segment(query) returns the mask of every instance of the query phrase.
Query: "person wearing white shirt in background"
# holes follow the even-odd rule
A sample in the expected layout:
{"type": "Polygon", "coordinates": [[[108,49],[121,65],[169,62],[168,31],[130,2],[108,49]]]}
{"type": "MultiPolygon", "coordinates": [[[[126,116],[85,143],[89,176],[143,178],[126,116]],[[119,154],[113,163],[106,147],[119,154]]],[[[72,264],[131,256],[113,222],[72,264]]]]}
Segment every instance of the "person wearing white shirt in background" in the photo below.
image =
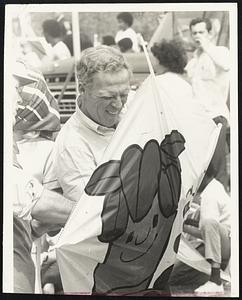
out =
{"type": "Polygon", "coordinates": [[[220,171],[217,178],[225,187],[227,189],[229,178],[226,169],[226,154],[227,150],[226,139],[227,128],[229,125],[229,110],[227,104],[229,93],[229,76],[230,62],[229,51],[226,47],[213,45],[212,22],[206,18],[195,18],[190,23],[191,34],[197,48],[194,53],[194,57],[189,61],[186,67],[187,74],[192,86],[195,100],[202,104],[210,117],[214,120],[216,124],[221,123],[222,125],[223,142],[220,150],[224,158],[222,162],[221,161],[220,171]]]}
{"type": "Polygon", "coordinates": [[[211,273],[208,275],[198,271],[178,260],[175,263],[170,279],[170,284],[175,287],[179,286],[179,289],[183,290],[194,288],[194,293],[198,296],[222,296],[224,293],[224,287],[220,275],[221,269],[223,270],[228,267],[231,253],[231,241],[230,237],[231,227],[231,199],[220,182],[214,178],[212,170],[206,172],[206,174],[200,187],[191,204],[191,208],[195,207],[195,215],[186,219],[183,226],[183,231],[189,235],[189,240],[193,239],[192,243],[196,249],[211,265],[211,273]],[[200,201],[200,205],[196,203],[200,201]]]}
{"type": "Polygon", "coordinates": [[[211,266],[211,274],[209,280],[195,290],[195,294],[202,296],[208,294],[212,295],[213,294],[222,295],[224,291],[223,285],[220,276],[221,265],[223,261],[229,261],[231,249],[230,233],[231,227],[230,221],[231,213],[231,200],[221,183],[215,179],[214,178],[208,183],[204,190],[201,191],[201,198],[200,217],[199,228],[201,233],[201,237],[204,242],[206,260],[210,262],[211,266]]]}
{"type": "Polygon", "coordinates": [[[43,29],[43,32],[46,40],[50,45],[49,50],[47,54],[47,56],[53,60],[59,60],[66,59],[71,57],[71,53],[66,45],[62,40],[62,31],[60,25],[56,20],[50,19],[49,20],[45,20],[42,25],[43,29]]]}
{"type": "Polygon", "coordinates": [[[120,30],[117,33],[115,37],[115,42],[117,43],[121,40],[125,38],[130,38],[133,44],[132,48],[134,52],[140,52],[140,50],[137,35],[136,33],[131,27],[133,23],[133,16],[128,12],[122,12],[117,15],[118,25],[120,30]]]}

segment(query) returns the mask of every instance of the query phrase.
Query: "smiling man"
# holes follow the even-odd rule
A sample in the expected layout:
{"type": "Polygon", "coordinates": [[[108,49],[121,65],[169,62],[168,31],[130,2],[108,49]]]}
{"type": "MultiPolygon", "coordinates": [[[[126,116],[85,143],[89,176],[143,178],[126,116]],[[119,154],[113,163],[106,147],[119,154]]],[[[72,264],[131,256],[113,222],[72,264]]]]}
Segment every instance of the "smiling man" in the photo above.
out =
{"type": "Polygon", "coordinates": [[[115,131],[115,129],[121,117],[130,89],[130,80],[131,72],[122,55],[118,50],[107,46],[98,46],[100,47],[86,49],[82,54],[81,58],[76,68],[76,72],[79,88],[76,111],[62,128],[57,138],[53,154],[53,166],[55,178],[49,178],[45,180],[50,188],[54,188],[61,187],[64,195],[68,195],[69,199],[73,201],[78,201],[81,197],[87,183],[98,164],[115,131]]]}

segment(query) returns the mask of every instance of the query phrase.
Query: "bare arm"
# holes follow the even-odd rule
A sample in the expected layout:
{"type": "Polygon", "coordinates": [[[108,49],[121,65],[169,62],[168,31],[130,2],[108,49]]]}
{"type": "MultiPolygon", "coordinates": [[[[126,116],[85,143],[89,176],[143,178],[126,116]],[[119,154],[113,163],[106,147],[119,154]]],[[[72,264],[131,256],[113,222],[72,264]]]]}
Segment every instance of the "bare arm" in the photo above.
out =
{"type": "Polygon", "coordinates": [[[225,71],[229,71],[230,67],[229,54],[229,50],[225,47],[217,47],[210,42],[210,41],[203,37],[201,37],[200,42],[201,47],[205,53],[206,52],[208,54],[218,68],[220,68],[225,71]]]}

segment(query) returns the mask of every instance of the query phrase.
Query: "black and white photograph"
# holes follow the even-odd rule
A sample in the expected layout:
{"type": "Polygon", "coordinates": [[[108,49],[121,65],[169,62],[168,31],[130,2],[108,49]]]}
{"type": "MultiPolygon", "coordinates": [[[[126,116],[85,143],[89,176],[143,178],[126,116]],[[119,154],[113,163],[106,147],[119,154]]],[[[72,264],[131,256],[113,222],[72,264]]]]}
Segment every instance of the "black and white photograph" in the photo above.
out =
{"type": "Polygon", "coordinates": [[[168,297],[239,297],[239,282],[238,109],[238,72],[237,3],[204,3],[42,4],[5,4],[4,59],[4,83],[3,240],[3,293],[69,295],[168,297]]]}

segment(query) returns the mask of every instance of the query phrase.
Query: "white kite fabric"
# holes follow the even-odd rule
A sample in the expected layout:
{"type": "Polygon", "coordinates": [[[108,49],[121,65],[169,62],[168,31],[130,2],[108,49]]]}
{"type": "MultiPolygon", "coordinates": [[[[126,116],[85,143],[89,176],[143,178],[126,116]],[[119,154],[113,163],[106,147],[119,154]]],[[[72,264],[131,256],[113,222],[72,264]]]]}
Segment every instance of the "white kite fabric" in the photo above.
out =
{"type": "Polygon", "coordinates": [[[117,128],[110,144],[107,148],[99,165],[91,177],[81,198],[69,218],[56,246],[57,259],[60,271],[64,292],[71,294],[91,294],[126,295],[150,289],[162,289],[166,284],[177,253],[182,229],[183,220],[188,208],[188,203],[202,178],[212,156],[215,148],[220,130],[213,121],[207,118],[202,110],[191,98],[190,92],[179,95],[177,91],[188,84],[177,75],[169,72],[155,78],[150,76],[145,80],[132,100],[126,113],[117,128]]]}

